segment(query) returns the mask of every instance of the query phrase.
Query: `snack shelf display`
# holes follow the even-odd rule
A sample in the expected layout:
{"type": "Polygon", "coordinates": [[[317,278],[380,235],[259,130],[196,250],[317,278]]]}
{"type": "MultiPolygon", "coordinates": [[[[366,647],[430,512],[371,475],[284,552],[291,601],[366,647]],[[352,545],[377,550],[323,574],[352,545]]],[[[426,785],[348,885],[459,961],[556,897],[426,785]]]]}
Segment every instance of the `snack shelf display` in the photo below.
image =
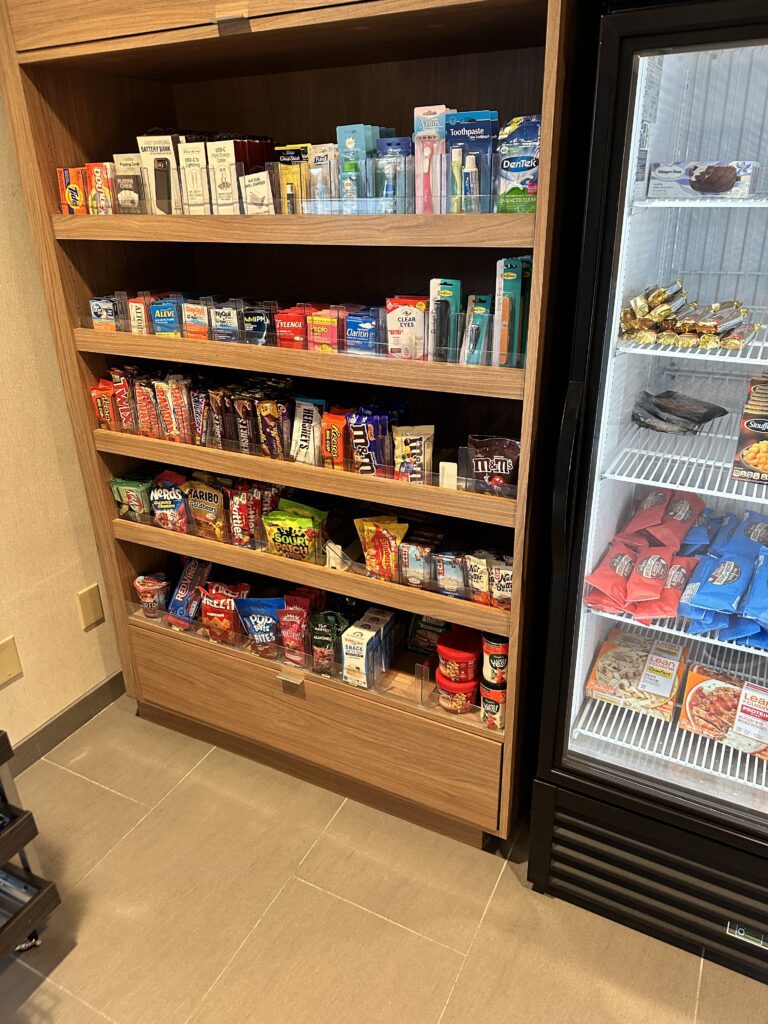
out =
{"type": "MultiPolygon", "coordinates": [[[[499,743],[503,742],[503,730],[493,731],[486,728],[481,719],[480,708],[476,706],[462,715],[448,713],[440,705],[435,683],[435,667],[430,657],[405,651],[392,667],[379,675],[370,689],[354,687],[342,680],[342,665],[335,663],[323,675],[307,667],[299,667],[286,663],[281,651],[277,659],[277,669],[285,685],[300,687],[308,680],[317,685],[323,685],[358,699],[396,705],[420,716],[436,721],[450,728],[480,734],[499,743]]],[[[245,653],[264,669],[275,670],[276,661],[262,658],[248,650],[242,637],[232,644],[223,645],[210,639],[197,621],[191,630],[181,635],[182,639],[194,638],[195,642],[204,643],[214,650],[245,653]]],[[[136,628],[149,629],[159,634],[179,637],[164,619],[147,619],[140,608],[129,602],[127,611],[130,625],[136,628]]]]}
{"type": "Polygon", "coordinates": [[[467,366],[437,362],[423,362],[286,349],[211,341],[202,342],[154,336],[139,336],[124,332],[105,334],[86,328],[76,328],[74,334],[77,350],[82,352],[179,362],[192,365],[286,374],[293,376],[338,381],[373,383],[382,386],[520,400],[525,390],[525,370],[518,368],[467,366]]]}
{"type": "Polygon", "coordinates": [[[261,480],[276,484],[406,508],[509,527],[514,526],[516,505],[515,499],[440,487],[435,484],[416,485],[396,480],[359,474],[231,451],[227,451],[100,429],[94,432],[96,450],[101,452],[172,464],[215,473],[261,480]]]}
{"type": "MultiPolygon", "coordinates": [[[[142,26],[141,35],[120,20],[98,41],[90,24],[35,33],[32,51],[16,4],[3,38],[16,143],[51,316],[60,366],[127,688],[141,715],[263,759],[279,755],[287,772],[318,768],[317,781],[479,844],[483,832],[507,837],[524,793],[520,690],[535,676],[536,652],[527,648],[537,552],[536,523],[546,515],[551,457],[544,338],[554,326],[556,199],[562,192],[569,150],[563,101],[566,68],[577,42],[575,0],[532,0],[525,9],[491,0],[437,6],[433,3],[297,3],[249,21],[250,31],[233,38],[214,24],[142,26]],[[124,611],[138,578],[177,565],[179,556],[321,590],[462,626],[509,641],[505,729],[498,735],[394,693],[406,678],[398,676],[387,694],[366,695],[309,673],[302,687],[313,700],[288,700],[275,673],[250,654],[141,622],[124,611]],[[458,574],[471,565],[504,559],[506,594],[493,605],[365,575],[348,543],[338,569],[117,517],[111,482],[133,483],[167,466],[197,482],[212,474],[228,503],[254,479],[299,491],[308,506],[323,505],[353,539],[352,500],[391,512],[406,509],[414,548],[439,515],[446,543],[433,551],[458,574]],[[410,437],[400,480],[387,476],[398,450],[376,458],[381,475],[351,472],[354,460],[292,462],[247,439],[241,449],[169,441],[169,430],[98,429],[93,396],[118,371],[147,387],[181,377],[190,391],[227,390],[227,400],[258,404],[257,389],[291,377],[290,402],[324,408],[329,416],[368,415],[373,446],[386,444],[376,403],[408,408],[407,419],[388,423],[440,444],[423,484],[405,483],[406,465],[419,464],[410,437]],[[378,194],[299,197],[294,215],[288,168],[348,147],[355,128],[384,139],[416,138],[421,127],[447,134],[448,114],[491,126],[488,154],[523,158],[492,186],[500,213],[491,213],[483,160],[451,161],[450,190],[433,189],[433,213],[372,213],[378,194]],[[402,322],[343,346],[349,353],[318,350],[275,343],[247,344],[245,309],[278,302],[280,311],[346,302],[344,320],[391,303],[402,322]],[[92,305],[120,295],[172,303],[183,287],[182,302],[207,308],[210,332],[176,338],[151,326],[152,334],[103,329],[92,305]],[[243,212],[229,216],[222,182],[242,161],[214,161],[208,145],[247,146],[243,179],[277,171],[282,212],[260,216],[257,182],[239,181],[243,212]],[[477,436],[518,443],[516,492],[507,491],[503,452],[474,447],[473,473],[462,471],[462,453],[477,436]],[[502,131],[520,121],[540,126],[537,151],[501,151],[502,131]],[[195,168],[168,159],[195,156],[187,147],[202,146],[209,193],[197,203],[195,168]],[[213,308],[237,304],[241,319],[224,342],[213,308]],[[441,338],[426,357],[409,358],[403,338],[441,338]],[[114,203],[93,183],[108,176],[114,168],[114,203]],[[274,89],[271,104],[257,111],[246,98],[274,89]],[[424,315],[408,331],[404,308],[411,303],[424,315]],[[469,479],[488,481],[490,494],[461,489],[469,479]],[[176,185],[183,190],[182,215],[174,213],[176,185]],[[274,150],[267,161],[253,156],[261,144],[274,150]],[[466,326],[457,357],[454,324],[466,326]],[[313,103],[295,105],[296,88],[313,103]],[[339,110],[339,95],[356,99],[339,110]]],[[[413,178],[413,210],[423,205],[438,164],[413,178]]],[[[352,187],[354,171],[341,165],[338,181],[352,187]]]]}
{"type": "Polygon", "coordinates": [[[418,612],[473,628],[506,634],[509,628],[509,613],[504,610],[485,607],[472,602],[368,577],[357,572],[296,561],[265,552],[246,549],[188,534],[180,534],[154,526],[116,518],[113,522],[114,537],[119,540],[181,555],[219,563],[253,573],[307,585],[341,594],[345,594],[411,612],[418,612]]]}

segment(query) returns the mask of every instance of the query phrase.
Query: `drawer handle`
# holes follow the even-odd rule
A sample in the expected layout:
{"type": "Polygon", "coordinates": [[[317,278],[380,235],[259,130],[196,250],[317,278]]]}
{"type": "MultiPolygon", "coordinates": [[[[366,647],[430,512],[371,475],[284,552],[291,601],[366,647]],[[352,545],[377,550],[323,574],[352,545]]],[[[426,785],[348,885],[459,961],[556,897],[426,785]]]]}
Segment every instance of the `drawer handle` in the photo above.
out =
{"type": "Polygon", "coordinates": [[[304,681],[305,676],[303,672],[292,673],[288,670],[284,670],[277,675],[278,680],[296,687],[300,686],[304,681]]]}

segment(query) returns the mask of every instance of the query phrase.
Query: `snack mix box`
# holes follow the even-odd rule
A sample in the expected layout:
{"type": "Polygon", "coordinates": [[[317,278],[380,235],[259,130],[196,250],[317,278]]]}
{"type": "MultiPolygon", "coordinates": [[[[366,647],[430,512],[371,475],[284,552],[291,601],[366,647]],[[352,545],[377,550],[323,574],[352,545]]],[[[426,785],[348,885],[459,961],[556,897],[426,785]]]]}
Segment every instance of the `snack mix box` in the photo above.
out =
{"type": "Polygon", "coordinates": [[[679,725],[690,732],[713,739],[746,753],[768,761],[768,688],[721,673],[698,664],[690,666],[686,682],[679,725]]]}
{"type": "Polygon", "coordinates": [[[617,627],[612,630],[600,649],[586,684],[587,695],[667,721],[671,721],[683,675],[687,651],[684,645],[655,640],[627,632],[617,627]]]}

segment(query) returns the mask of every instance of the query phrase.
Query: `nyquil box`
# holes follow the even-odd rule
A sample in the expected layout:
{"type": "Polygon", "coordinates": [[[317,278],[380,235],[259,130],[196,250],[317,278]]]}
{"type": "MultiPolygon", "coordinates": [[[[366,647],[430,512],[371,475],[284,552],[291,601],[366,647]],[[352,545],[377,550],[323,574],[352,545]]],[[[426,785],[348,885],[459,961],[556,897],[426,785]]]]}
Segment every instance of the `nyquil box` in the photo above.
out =
{"type": "Polygon", "coordinates": [[[375,682],[377,666],[380,662],[380,634],[377,629],[355,624],[347,629],[342,635],[342,675],[345,682],[361,688],[371,688],[375,682]]]}
{"type": "Polygon", "coordinates": [[[651,163],[647,194],[649,198],[691,199],[726,198],[746,198],[754,193],[759,165],[756,161],[697,161],[693,162],[651,163]]]}

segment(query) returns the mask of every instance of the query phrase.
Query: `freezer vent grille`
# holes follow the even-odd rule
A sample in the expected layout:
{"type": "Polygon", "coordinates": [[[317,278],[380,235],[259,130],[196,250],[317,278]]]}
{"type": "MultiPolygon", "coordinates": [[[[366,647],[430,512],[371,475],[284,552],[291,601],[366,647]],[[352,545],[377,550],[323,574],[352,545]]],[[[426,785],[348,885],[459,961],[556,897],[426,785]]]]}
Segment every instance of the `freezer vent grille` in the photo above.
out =
{"type": "Polygon", "coordinates": [[[724,779],[768,792],[768,762],[711,739],[694,734],[646,714],[617,706],[604,701],[588,698],[584,703],[574,728],[574,733],[598,740],[606,741],[628,750],[649,755],[660,760],[686,766],[724,779]]]}

